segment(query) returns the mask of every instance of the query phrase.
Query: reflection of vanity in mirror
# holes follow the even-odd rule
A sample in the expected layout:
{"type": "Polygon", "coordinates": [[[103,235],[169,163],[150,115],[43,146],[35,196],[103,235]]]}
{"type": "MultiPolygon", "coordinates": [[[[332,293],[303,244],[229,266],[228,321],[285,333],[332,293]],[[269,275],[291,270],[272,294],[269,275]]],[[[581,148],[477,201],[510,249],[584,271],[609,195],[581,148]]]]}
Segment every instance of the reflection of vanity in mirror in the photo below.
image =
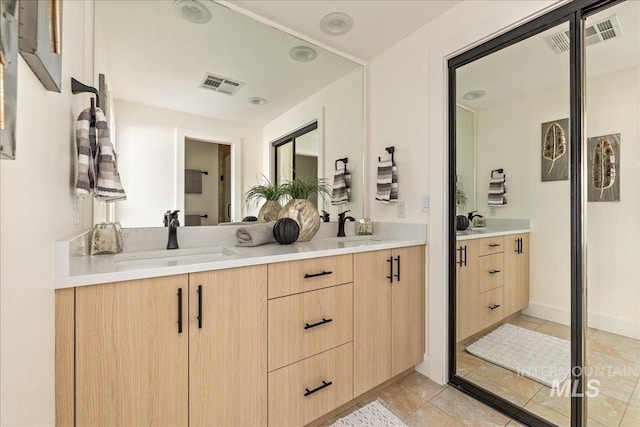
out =
{"type": "MultiPolygon", "coordinates": [[[[94,221],[101,222],[106,211],[124,227],[161,227],[163,213],[170,209],[181,209],[180,225],[209,225],[238,221],[247,216],[257,214],[258,207],[244,204],[244,192],[264,176],[274,181],[294,176],[276,172],[276,141],[313,123],[318,123],[311,141],[298,143],[289,162],[282,153],[278,158],[282,168],[295,169],[299,176],[308,174],[332,181],[335,159],[348,157],[353,182],[351,203],[339,209],[349,209],[355,217],[363,216],[363,71],[362,66],[213,2],[201,2],[207,9],[194,15],[175,6],[173,1],[100,1],[95,4],[96,49],[94,72],[105,75],[108,88],[108,107],[121,177],[128,199],[104,210],[104,205],[97,205],[94,221]]],[[[331,212],[334,219],[338,211],[328,200],[320,200],[317,207],[331,212]]]]}

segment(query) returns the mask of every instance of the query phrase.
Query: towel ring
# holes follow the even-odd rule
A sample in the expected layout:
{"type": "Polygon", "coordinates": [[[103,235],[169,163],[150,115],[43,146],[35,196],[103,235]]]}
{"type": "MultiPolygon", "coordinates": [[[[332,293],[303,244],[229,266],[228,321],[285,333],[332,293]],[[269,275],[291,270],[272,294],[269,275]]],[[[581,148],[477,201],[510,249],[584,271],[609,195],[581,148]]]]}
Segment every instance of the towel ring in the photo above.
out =
{"type": "Polygon", "coordinates": [[[344,165],[346,171],[346,166],[348,162],[348,157],[343,158],[339,159],[338,159],[334,162],[335,166],[335,170],[339,169],[338,168],[338,162],[342,162],[344,165]]]}
{"type": "Polygon", "coordinates": [[[505,180],[506,182],[506,174],[504,174],[504,171],[501,167],[500,169],[496,169],[491,171],[491,179],[496,179],[501,177],[496,177],[494,174],[496,173],[504,175],[502,176],[505,180]]]}
{"type": "MultiPolygon", "coordinates": [[[[394,157],[395,147],[393,146],[389,146],[391,147],[386,147],[385,150],[386,151],[390,154],[391,154],[391,158],[392,164],[394,161],[394,157]]],[[[381,157],[379,155],[378,160],[381,161],[381,157]]]]}

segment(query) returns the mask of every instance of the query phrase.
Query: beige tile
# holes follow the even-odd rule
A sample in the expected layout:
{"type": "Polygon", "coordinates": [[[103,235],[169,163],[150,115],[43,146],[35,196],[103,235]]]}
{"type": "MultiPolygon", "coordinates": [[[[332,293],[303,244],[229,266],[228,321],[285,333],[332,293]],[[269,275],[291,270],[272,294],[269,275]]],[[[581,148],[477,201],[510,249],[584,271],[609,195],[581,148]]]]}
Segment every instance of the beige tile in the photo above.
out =
{"type": "Polygon", "coordinates": [[[548,335],[567,340],[571,340],[570,327],[558,323],[552,322],[545,322],[535,330],[539,332],[548,335]]]}
{"type": "Polygon", "coordinates": [[[588,418],[587,421],[587,427],[606,427],[606,426],[590,418],[588,418]]]}
{"type": "Polygon", "coordinates": [[[403,418],[407,417],[417,409],[425,404],[427,400],[422,398],[418,395],[396,383],[392,383],[380,392],[380,397],[391,410],[397,415],[403,418]]]}
{"type": "Polygon", "coordinates": [[[526,315],[522,314],[520,314],[520,315],[514,318],[520,321],[537,324],[540,325],[547,322],[546,320],[526,315]]]}
{"type": "Polygon", "coordinates": [[[399,383],[404,387],[415,393],[425,400],[430,400],[446,388],[446,385],[440,385],[416,371],[415,371],[400,380],[399,383]]]}
{"type": "Polygon", "coordinates": [[[552,410],[533,401],[531,401],[523,408],[532,413],[561,427],[570,427],[570,418],[566,416],[560,414],[552,410]]]}
{"type": "Polygon", "coordinates": [[[471,372],[464,378],[469,381],[498,396],[518,406],[522,407],[530,400],[531,396],[525,396],[520,394],[483,376],[479,375],[475,372],[471,372]]]}
{"type": "Polygon", "coordinates": [[[637,427],[640,423],[640,409],[636,407],[629,406],[626,411],[622,420],[620,427],[637,427]]]}
{"type": "Polygon", "coordinates": [[[594,397],[588,397],[587,408],[587,416],[592,419],[606,426],[617,427],[620,423],[627,407],[627,403],[601,393],[594,397]]]}
{"type": "Polygon", "coordinates": [[[529,322],[518,317],[508,321],[510,324],[524,328],[531,330],[536,330],[537,327],[541,325],[538,323],[529,322]]]}
{"type": "Polygon", "coordinates": [[[526,425],[522,424],[515,420],[511,420],[507,425],[507,427],[526,427],[526,425]]]}
{"type": "Polygon", "coordinates": [[[630,362],[635,366],[640,365],[640,341],[630,338],[598,330],[591,335],[587,341],[587,348],[609,355],[614,356],[620,359],[630,362]]]}
{"type": "Polygon", "coordinates": [[[461,351],[456,353],[456,365],[459,370],[464,369],[468,371],[474,371],[478,367],[484,362],[482,359],[476,357],[465,351],[461,351]]]}
{"type": "MultiPolygon", "coordinates": [[[[592,375],[587,369],[587,387],[592,387],[597,388],[599,392],[619,400],[626,402],[628,402],[632,396],[637,381],[634,379],[624,377],[608,375],[605,371],[600,375],[592,375]],[[598,381],[596,383],[591,381],[598,381]]],[[[600,372],[594,371],[596,373],[600,374],[600,372]]]]}
{"type": "Polygon", "coordinates": [[[486,426],[505,426],[510,420],[509,418],[495,410],[453,388],[449,387],[429,402],[438,407],[466,425],[475,427],[486,426]]]}
{"type": "Polygon", "coordinates": [[[517,374],[517,373],[487,362],[480,365],[474,372],[476,374],[482,376],[515,392],[526,397],[531,398],[542,388],[542,384],[536,382],[526,377],[517,374]]]}
{"type": "Polygon", "coordinates": [[[551,410],[566,417],[570,417],[571,412],[570,405],[570,396],[558,396],[558,392],[544,385],[530,401],[551,410]]]}
{"type": "Polygon", "coordinates": [[[586,365],[587,367],[586,374],[616,377],[623,377],[635,382],[640,377],[640,363],[637,363],[622,359],[613,355],[597,351],[588,348],[586,359],[586,365]]]}
{"type": "Polygon", "coordinates": [[[640,379],[637,383],[635,388],[630,399],[629,404],[636,407],[640,407],[640,379]]]}
{"type": "Polygon", "coordinates": [[[464,427],[464,425],[460,422],[442,410],[428,402],[418,409],[405,419],[407,424],[412,427],[464,427]]]}

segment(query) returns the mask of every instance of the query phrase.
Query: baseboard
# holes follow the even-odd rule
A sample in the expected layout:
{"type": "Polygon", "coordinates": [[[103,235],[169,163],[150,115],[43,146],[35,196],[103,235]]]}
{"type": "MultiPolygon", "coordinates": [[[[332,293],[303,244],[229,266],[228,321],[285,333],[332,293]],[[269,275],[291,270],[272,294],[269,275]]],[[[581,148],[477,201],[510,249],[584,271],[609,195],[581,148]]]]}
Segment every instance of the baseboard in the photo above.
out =
{"type": "Polygon", "coordinates": [[[422,362],[415,367],[415,370],[422,374],[423,375],[430,378],[429,371],[429,367],[430,359],[428,354],[425,354],[422,362]]]}
{"type": "MultiPolygon", "coordinates": [[[[635,339],[640,339],[640,329],[638,323],[630,320],[599,312],[591,311],[587,315],[587,323],[589,327],[635,339]]],[[[542,304],[530,303],[529,306],[522,311],[523,314],[566,325],[570,325],[570,311],[556,307],[542,304]]]]}

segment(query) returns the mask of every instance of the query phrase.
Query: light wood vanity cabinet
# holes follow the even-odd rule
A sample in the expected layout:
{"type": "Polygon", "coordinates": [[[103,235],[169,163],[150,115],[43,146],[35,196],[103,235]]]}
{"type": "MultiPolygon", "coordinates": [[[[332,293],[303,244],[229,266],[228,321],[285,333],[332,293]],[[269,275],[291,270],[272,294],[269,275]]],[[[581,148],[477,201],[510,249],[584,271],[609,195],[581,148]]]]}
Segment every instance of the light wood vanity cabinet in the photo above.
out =
{"type": "Polygon", "coordinates": [[[379,384],[421,362],[424,352],[424,246],[328,257],[63,289],[56,292],[56,424],[62,426],[140,425],[195,426],[301,426],[319,418],[379,384]]]}
{"type": "Polygon", "coordinates": [[[529,233],[457,241],[456,246],[456,318],[457,342],[461,341],[519,311],[528,306],[529,296],[529,233]]]}
{"type": "Polygon", "coordinates": [[[406,248],[360,253],[354,255],[354,299],[357,303],[354,308],[354,395],[361,394],[420,362],[424,353],[424,245],[406,248]]]}

